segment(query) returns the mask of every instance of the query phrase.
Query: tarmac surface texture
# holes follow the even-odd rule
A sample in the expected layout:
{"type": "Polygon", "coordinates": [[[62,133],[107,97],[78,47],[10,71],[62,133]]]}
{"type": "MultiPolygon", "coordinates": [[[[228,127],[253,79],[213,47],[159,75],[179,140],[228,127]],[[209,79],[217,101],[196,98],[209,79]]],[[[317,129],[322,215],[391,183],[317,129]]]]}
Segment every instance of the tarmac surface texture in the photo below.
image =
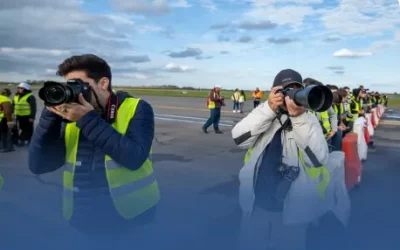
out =
{"type": "MultiPolygon", "coordinates": [[[[235,239],[240,225],[240,210],[238,206],[238,184],[237,176],[243,164],[244,151],[237,148],[231,137],[230,130],[245,114],[232,113],[230,100],[221,116],[221,129],[225,134],[214,134],[211,127],[209,135],[201,132],[201,127],[208,117],[209,113],[204,100],[196,98],[142,97],[153,106],[156,119],[156,133],[153,145],[153,164],[159,182],[162,197],[158,210],[156,225],[143,229],[164,236],[153,240],[167,249],[234,249],[237,243],[235,239]]],[[[400,228],[400,200],[398,192],[400,188],[400,170],[399,166],[400,146],[400,127],[396,125],[381,125],[375,134],[374,139],[377,148],[375,152],[370,152],[363,166],[362,186],[351,192],[352,206],[352,214],[348,228],[344,228],[332,216],[328,215],[322,218],[318,226],[311,227],[309,231],[309,249],[347,249],[352,250],[363,249],[396,250],[400,249],[400,239],[398,235],[400,228]]],[[[27,148],[18,148],[13,152],[0,154],[0,170],[5,180],[5,185],[0,195],[0,242],[5,250],[34,249],[72,249],[85,237],[72,228],[63,220],[61,211],[62,197],[62,171],[38,176],[33,175],[29,170],[27,164],[27,148]]],[[[252,109],[252,103],[248,102],[245,107],[246,113],[252,109]]],[[[386,114],[392,117],[397,115],[394,110],[386,114]]],[[[38,118],[42,109],[41,105],[38,109],[38,118]]]]}

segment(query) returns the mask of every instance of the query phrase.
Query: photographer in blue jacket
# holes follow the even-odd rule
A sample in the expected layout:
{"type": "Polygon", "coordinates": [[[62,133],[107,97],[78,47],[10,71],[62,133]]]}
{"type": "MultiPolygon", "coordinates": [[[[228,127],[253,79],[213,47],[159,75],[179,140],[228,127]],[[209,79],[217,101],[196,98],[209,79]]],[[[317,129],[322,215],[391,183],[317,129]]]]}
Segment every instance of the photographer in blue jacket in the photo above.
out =
{"type": "Polygon", "coordinates": [[[33,174],[44,174],[63,168],[63,216],[74,227],[92,238],[97,245],[109,244],[113,247],[119,236],[129,232],[133,229],[151,222],[155,218],[156,206],[160,198],[158,185],[152,168],[151,150],[154,133],[154,114],[152,108],[147,102],[131,96],[127,93],[112,91],[111,83],[112,77],[111,70],[106,61],[92,54],[71,56],[59,65],[57,74],[65,79],[68,83],[47,82],[38,94],[46,106],[43,110],[29,147],[29,168],[33,174]]]}

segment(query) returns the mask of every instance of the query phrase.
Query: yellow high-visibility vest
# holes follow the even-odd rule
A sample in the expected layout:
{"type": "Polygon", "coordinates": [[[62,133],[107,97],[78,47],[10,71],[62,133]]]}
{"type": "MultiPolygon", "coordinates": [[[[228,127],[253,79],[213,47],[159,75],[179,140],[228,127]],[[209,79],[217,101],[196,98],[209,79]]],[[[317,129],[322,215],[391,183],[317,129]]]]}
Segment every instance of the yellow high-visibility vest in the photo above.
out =
{"type": "MultiPolygon", "coordinates": [[[[299,159],[303,167],[303,168],[309,177],[309,178],[314,179],[320,178],[321,182],[317,185],[317,190],[321,198],[324,199],[326,190],[331,180],[330,173],[326,166],[322,165],[323,166],[318,166],[308,167],[304,160],[303,156],[300,150],[301,149],[298,149],[298,153],[299,159]]],[[[245,156],[244,161],[245,165],[250,159],[254,148],[250,148],[247,152],[245,156]]]]}
{"type": "MultiPolygon", "coordinates": [[[[160,194],[158,184],[152,167],[151,150],[149,157],[139,169],[134,171],[127,169],[116,162],[109,156],[105,155],[105,163],[106,175],[108,182],[110,192],[114,205],[120,216],[126,219],[132,219],[153,207],[157,204],[160,199],[160,194]]],[[[80,131],[75,123],[67,123],[65,131],[66,157],[63,181],[64,181],[63,214],[65,219],[70,220],[73,214],[74,207],[73,203],[74,187],[74,177],[78,147],[80,131]]],[[[125,135],[130,121],[135,114],[138,103],[140,99],[136,98],[126,98],[119,108],[117,119],[112,125],[120,134],[125,135]]]]}
{"type": "MultiPolygon", "coordinates": [[[[214,109],[215,107],[215,102],[213,101],[209,98],[209,102],[208,107],[210,109],[214,109]]],[[[216,93],[214,91],[213,93],[213,97],[215,98],[216,97],[216,93]]]]}
{"type": "Polygon", "coordinates": [[[349,113],[350,111],[353,116],[354,117],[346,117],[346,121],[350,121],[348,122],[355,121],[358,117],[359,116],[358,111],[359,113],[360,108],[359,104],[355,99],[353,96],[348,104],[348,107],[349,113]],[[351,108],[351,104],[355,103],[353,104],[355,104],[355,110],[357,113],[354,113],[353,113],[351,108]]]}
{"type": "Polygon", "coordinates": [[[19,98],[19,96],[17,94],[14,98],[14,111],[16,116],[27,116],[31,115],[31,109],[29,104],[27,100],[32,94],[33,93],[29,93],[19,98]]]}
{"type": "Polygon", "coordinates": [[[313,113],[317,117],[320,122],[326,133],[323,135],[328,136],[331,131],[331,126],[329,118],[329,114],[328,111],[319,112],[311,111],[309,112],[313,113]]]}
{"type": "Polygon", "coordinates": [[[337,115],[343,115],[345,111],[344,109],[344,105],[345,104],[341,103],[339,104],[339,108],[337,107],[338,105],[333,105],[334,110],[337,115]]]}
{"type": "MultiPolygon", "coordinates": [[[[12,102],[10,98],[6,97],[7,96],[0,95],[0,104],[6,102],[12,103],[10,102],[12,102]]],[[[1,111],[0,109],[0,122],[3,117],[4,119],[4,111],[1,111]]]]}

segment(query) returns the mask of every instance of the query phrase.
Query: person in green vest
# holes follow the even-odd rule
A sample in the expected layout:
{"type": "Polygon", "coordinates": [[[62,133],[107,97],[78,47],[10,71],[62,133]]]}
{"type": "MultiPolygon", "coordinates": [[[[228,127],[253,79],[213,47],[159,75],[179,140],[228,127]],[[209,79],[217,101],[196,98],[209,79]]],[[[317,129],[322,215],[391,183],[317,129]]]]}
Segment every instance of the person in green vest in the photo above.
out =
{"type": "Polygon", "coordinates": [[[332,141],[333,151],[341,151],[342,149],[342,145],[343,131],[347,130],[345,124],[344,126],[344,121],[346,117],[345,109],[344,107],[344,103],[347,97],[347,92],[343,89],[339,89],[334,92],[333,93],[333,108],[338,118],[338,125],[337,127],[338,129],[335,135],[333,136],[332,141]]]}
{"type": "Polygon", "coordinates": [[[244,113],[243,112],[244,105],[246,101],[246,96],[244,90],[241,90],[240,94],[239,99],[240,113],[244,113]]]}
{"type": "Polygon", "coordinates": [[[36,114],[36,101],[35,97],[30,89],[30,85],[23,82],[18,85],[17,92],[14,98],[13,104],[14,108],[14,113],[16,117],[18,128],[21,132],[18,136],[19,141],[18,145],[23,146],[29,144],[33,133],[34,127],[34,122],[36,114]]]}
{"type": "Polygon", "coordinates": [[[12,102],[10,98],[12,92],[8,89],[6,88],[1,91],[0,96],[0,139],[1,143],[0,144],[1,152],[11,152],[15,150],[11,139],[11,130],[12,128],[15,124],[13,120],[12,113],[12,102]]]}
{"type": "MultiPolygon", "coordinates": [[[[103,247],[117,250],[116,243],[124,244],[129,238],[138,243],[143,236],[141,228],[155,219],[157,206],[160,199],[159,186],[153,169],[152,144],[154,137],[154,113],[151,105],[142,99],[133,97],[127,92],[113,91],[111,82],[112,76],[110,67],[106,61],[96,55],[85,54],[70,57],[59,65],[57,73],[66,79],[81,84],[88,85],[92,96],[91,100],[87,100],[80,94],[78,103],[67,103],[52,107],[44,107],[30,144],[28,161],[30,171],[35,174],[44,174],[63,168],[63,217],[75,228],[89,237],[94,248],[103,247]]],[[[141,249],[140,245],[136,248],[141,249]]]]}
{"type": "Polygon", "coordinates": [[[240,93],[239,89],[235,89],[234,93],[232,94],[231,98],[233,105],[233,113],[238,113],[240,112],[240,108],[239,103],[240,93]]]}

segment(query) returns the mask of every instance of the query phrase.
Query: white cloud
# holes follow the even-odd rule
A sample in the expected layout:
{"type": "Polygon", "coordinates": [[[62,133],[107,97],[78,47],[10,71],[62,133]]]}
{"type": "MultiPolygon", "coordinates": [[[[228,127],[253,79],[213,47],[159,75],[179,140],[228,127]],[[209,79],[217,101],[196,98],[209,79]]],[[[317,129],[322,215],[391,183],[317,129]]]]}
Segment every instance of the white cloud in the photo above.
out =
{"type": "Polygon", "coordinates": [[[193,71],[194,69],[188,66],[175,64],[176,63],[168,63],[164,68],[165,71],[170,72],[179,73],[193,71]]]}
{"type": "Polygon", "coordinates": [[[332,31],[347,35],[351,35],[355,34],[362,35],[380,35],[387,31],[393,31],[400,22],[400,8],[393,0],[341,0],[338,6],[334,9],[326,12],[322,20],[326,28],[332,31]]]}
{"type": "Polygon", "coordinates": [[[253,0],[249,1],[251,2],[256,6],[269,6],[273,4],[279,3],[282,4],[286,4],[290,3],[295,4],[306,4],[304,5],[311,4],[320,4],[324,2],[324,0],[253,0]]]}
{"type": "Polygon", "coordinates": [[[171,10],[171,8],[187,8],[191,5],[185,0],[165,1],[167,0],[128,0],[130,1],[124,0],[110,0],[113,7],[117,8],[119,10],[125,12],[145,15],[154,16],[160,16],[168,14],[171,10]]]}
{"type": "Polygon", "coordinates": [[[270,21],[279,25],[289,25],[293,27],[298,27],[302,25],[306,16],[316,15],[316,11],[312,7],[308,6],[296,6],[286,6],[277,8],[273,6],[263,7],[258,7],[253,9],[244,14],[245,19],[250,19],[260,21],[270,21]]]}
{"type": "Polygon", "coordinates": [[[334,52],[333,55],[334,57],[351,58],[364,57],[373,55],[372,54],[372,52],[365,51],[365,52],[358,51],[354,51],[347,49],[341,49],[341,50],[334,52]]]}
{"type": "Polygon", "coordinates": [[[200,0],[200,4],[205,8],[210,9],[208,10],[214,11],[218,8],[217,7],[214,2],[213,0],[200,0]]]}
{"type": "Polygon", "coordinates": [[[192,6],[188,3],[188,1],[186,0],[176,0],[176,1],[171,3],[170,6],[173,7],[184,8],[188,8],[192,6]]]}
{"type": "Polygon", "coordinates": [[[15,55],[35,56],[66,56],[70,54],[70,51],[66,50],[45,49],[29,48],[14,48],[2,47],[4,48],[0,48],[0,54],[15,55]]]}

